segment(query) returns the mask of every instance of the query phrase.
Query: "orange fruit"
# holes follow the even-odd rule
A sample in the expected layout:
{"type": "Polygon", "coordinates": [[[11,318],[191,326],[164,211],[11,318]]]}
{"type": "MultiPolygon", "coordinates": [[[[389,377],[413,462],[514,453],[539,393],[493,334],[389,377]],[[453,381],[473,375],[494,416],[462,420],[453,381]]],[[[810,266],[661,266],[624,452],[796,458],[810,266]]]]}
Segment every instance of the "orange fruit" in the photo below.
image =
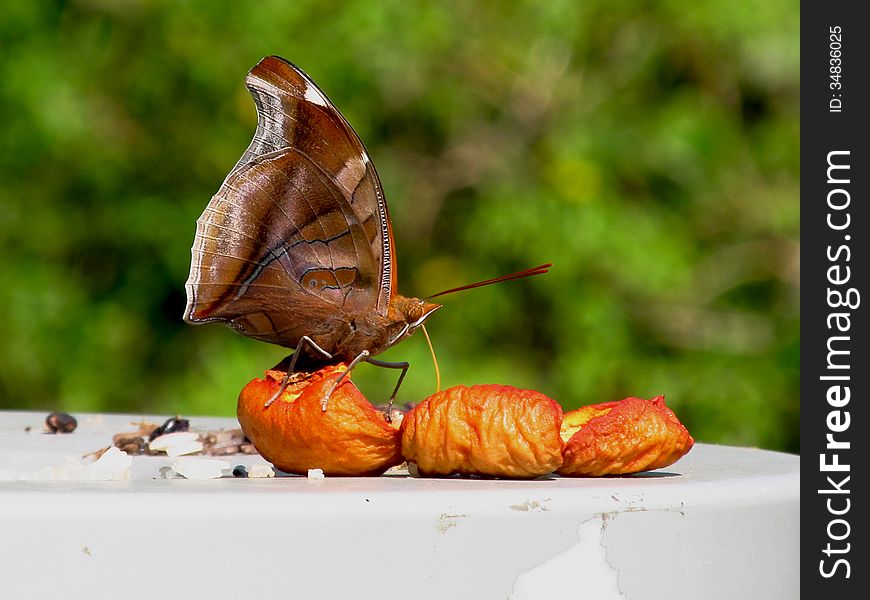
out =
{"type": "Polygon", "coordinates": [[[664,396],[658,396],[648,400],[632,397],[619,401],[591,405],[565,413],[560,433],[565,444],[563,463],[557,472],[564,476],[592,476],[628,474],[665,467],[674,463],[692,448],[694,440],[673,412],[665,405],[664,396]]]}
{"type": "Polygon", "coordinates": [[[347,368],[344,364],[327,366],[313,373],[294,373],[291,382],[279,397],[267,407],[266,403],[278,390],[287,371],[269,370],[263,379],[253,379],[240,393],[237,414],[242,430],[262,456],[280,470],[288,473],[307,474],[309,469],[322,469],[325,475],[338,476],[379,475],[391,467],[402,463],[400,424],[387,422],[384,414],[372,406],[347,375],[330,396],[326,410],[322,409],[321,403],[334,383],[347,368]]]}
{"type": "Polygon", "coordinates": [[[406,460],[415,463],[418,473],[425,476],[472,475],[513,478],[535,478],[553,471],[562,464],[562,441],[559,434],[563,411],[558,403],[539,392],[502,385],[489,384],[468,387],[456,386],[429,396],[405,415],[402,425],[402,452],[406,460]]]}

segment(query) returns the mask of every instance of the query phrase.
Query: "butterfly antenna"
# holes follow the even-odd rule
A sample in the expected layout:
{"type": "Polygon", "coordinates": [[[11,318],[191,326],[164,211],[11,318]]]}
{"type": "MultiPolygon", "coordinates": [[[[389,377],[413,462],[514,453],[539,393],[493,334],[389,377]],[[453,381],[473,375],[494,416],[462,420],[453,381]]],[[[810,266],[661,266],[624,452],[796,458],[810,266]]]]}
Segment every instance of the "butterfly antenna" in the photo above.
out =
{"type": "Polygon", "coordinates": [[[483,281],[477,282],[446,290],[437,293],[426,297],[424,300],[427,300],[444,295],[465,290],[489,285],[506,281],[523,278],[546,273],[552,265],[552,263],[547,263],[532,268],[483,281]]]}
{"type": "Polygon", "coordinates": [[[434,348],[429,335],[426,329],[425,324],[421,324],[421,327],[428,345],[433,362],[435,374],[436,382],[436,393],[440,392],[441,384],[441,377],[440,370],[434,348]]]}

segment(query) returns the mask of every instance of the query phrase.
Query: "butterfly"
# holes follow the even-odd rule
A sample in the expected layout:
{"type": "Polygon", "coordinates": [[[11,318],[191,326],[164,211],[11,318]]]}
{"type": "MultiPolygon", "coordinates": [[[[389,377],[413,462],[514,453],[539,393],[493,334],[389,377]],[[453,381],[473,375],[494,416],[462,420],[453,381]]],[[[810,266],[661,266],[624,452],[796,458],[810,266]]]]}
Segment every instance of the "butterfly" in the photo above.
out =
{"type": "Polygon", "coordinates": [[[248,74],[245,81],[255,103],[259,121],[252,141],[211,199],[197,223],[186,290],[188,299],[183,319],[190,323],[224,322],[245,336],[294,349],[287,377],[293,372],[298,360],[306,363],[347,362],[349,370],[361,361],[402,370],[391,403],[408,368],[408,363],[389,363],[372,358],[417,331],[441,305],[428,301],[438,295],[547,271],[548,265],[445,291],[423,299],[405,297],[397,293],[397,273],[392,226],[383,189],[368,152],[354,130],[320,88],[301,69],[280,57],[270,56],[261,60],[248,74]]]}

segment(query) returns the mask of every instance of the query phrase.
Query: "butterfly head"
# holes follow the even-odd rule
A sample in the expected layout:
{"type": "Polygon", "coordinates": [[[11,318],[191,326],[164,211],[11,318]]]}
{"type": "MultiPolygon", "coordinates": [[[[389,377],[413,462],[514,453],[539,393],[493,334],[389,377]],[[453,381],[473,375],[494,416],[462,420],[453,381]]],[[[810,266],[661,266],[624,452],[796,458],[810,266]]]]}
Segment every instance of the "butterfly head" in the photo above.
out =
{"type": "Polygon", "coordinates": [[[407,298],[399,296],[393,298],[390,304],[391,321],[399,327],[389,342],[389,347],[409,336],[427,320],[429,316],[439,309],[442,305],[414,298],[407,298]]]}

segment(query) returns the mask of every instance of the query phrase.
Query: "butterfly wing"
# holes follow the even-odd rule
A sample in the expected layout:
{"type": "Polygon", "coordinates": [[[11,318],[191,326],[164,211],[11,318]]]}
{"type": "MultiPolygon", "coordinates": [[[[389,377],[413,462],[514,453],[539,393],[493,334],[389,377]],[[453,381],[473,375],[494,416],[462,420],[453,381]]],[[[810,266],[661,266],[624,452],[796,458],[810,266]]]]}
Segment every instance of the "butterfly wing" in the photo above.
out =
{"type": "Polygon", "coordinates": [[[245,80],[257,106],[258,124],[253,140],[198,220],[187,287],[188,301],[184,319],[190,322],[225,321],[249,337],[293,347],[301,336],[329,329],[338,317],[375,311],[385,315],[395,286],[395,262],[390,221],[379,178],[360,139],[322,91],[298,68],[278,57],[266,57],[250,72],[245,80]]]}

